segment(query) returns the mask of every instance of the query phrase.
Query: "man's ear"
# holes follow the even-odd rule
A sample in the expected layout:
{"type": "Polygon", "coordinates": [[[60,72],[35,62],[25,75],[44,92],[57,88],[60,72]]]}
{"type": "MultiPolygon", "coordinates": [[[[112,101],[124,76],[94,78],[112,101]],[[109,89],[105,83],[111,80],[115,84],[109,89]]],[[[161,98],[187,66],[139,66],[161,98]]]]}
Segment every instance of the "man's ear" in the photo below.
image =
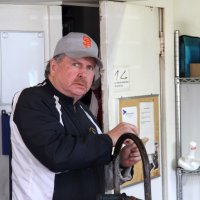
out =
{"type": "Polygon", "coordinates": [[[50,62],[50,74],[54,74],[56,72],[58,65],[55,59],[51,59],[50,62]]]}

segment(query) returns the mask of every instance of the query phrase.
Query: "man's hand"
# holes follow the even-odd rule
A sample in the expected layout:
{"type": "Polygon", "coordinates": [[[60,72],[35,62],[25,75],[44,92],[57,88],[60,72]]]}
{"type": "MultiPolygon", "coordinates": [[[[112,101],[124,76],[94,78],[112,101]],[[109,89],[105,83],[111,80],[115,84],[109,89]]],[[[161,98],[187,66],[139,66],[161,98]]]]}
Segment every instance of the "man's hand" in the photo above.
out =
{"type": "Polygon", "coordinates": [[[122,149],[120,153],[120,164],[121,166],[126,168],[129,167],[133,166],[135,164],[141,160],[140,152],[139,151],[135,143],[130,141],[127,141],[129,142],[125,142],[127,143],[122,149]]]}
{"type": "Polygon", "coordinates": [[[125,133],[130,133],[137,134],[138,132],[138,130],[136,126],[128,123],[122,122],[120,123],[114,128],[107,133],[110,137],[112,139],[113,145],[114,147],[116,143],[120,136],[124,134],[125,133]]]}

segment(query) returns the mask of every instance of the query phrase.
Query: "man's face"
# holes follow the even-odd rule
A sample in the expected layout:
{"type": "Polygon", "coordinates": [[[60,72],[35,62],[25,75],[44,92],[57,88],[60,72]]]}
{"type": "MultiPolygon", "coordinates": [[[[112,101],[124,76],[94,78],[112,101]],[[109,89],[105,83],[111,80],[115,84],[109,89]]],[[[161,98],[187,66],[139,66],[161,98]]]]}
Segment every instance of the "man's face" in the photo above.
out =
{"type": "Polygon", "coordinates": [[[76,101],[82,97],[90,88],[92,84],[94,76],[94,69],[96,64],[96,60],[93,58],[88,57],[86,58],[82,58],[74,59],[67,56],[66,56],[59,62],[58,62],[54,59],[51,60],[50,65],[50,72],[49,79],[56,89],[65,95],[74,98],[74,101],[76,101]]]}

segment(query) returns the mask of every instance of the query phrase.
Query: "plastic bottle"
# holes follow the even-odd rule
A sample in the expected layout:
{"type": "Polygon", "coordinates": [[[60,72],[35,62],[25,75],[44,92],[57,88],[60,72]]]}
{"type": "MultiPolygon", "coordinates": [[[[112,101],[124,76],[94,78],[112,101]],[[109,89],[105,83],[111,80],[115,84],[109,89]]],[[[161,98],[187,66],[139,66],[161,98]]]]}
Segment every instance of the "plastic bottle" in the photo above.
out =
{"type": "Polygon", "coordinates": [[[178,165],[184,169],[189,170],[197,170],[199,168],[200,164],[200,162],[196,161],[195,160],[195,154],[197,149],[197,145],[196,142],[192,141],[189,144],[189,152],[188,156],[183,157],[179,158],[178,163],[178,165]]]}
{"type": "Polygon", "coordinates": [[[187,156],[190,160],[191,159],[195,158],[195,154],[197,149],[197,143],[193,141],[192,140],[189,144],[189,155],[187,156]]]}

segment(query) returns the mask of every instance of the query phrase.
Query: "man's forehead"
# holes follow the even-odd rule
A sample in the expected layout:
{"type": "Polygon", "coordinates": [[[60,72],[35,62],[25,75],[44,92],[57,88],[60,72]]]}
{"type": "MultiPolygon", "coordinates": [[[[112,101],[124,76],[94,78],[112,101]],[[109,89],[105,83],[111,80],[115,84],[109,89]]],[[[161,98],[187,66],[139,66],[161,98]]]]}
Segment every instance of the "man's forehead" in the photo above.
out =
{"type": "Polygon", "coordinates": [[[90,64],[96,64],[97,62],[95,58],[91,57],[75,58],[73,58],[68,56],[66,57],[72,61],[77,62],[87,61],[92,63],[90,64]]]}

